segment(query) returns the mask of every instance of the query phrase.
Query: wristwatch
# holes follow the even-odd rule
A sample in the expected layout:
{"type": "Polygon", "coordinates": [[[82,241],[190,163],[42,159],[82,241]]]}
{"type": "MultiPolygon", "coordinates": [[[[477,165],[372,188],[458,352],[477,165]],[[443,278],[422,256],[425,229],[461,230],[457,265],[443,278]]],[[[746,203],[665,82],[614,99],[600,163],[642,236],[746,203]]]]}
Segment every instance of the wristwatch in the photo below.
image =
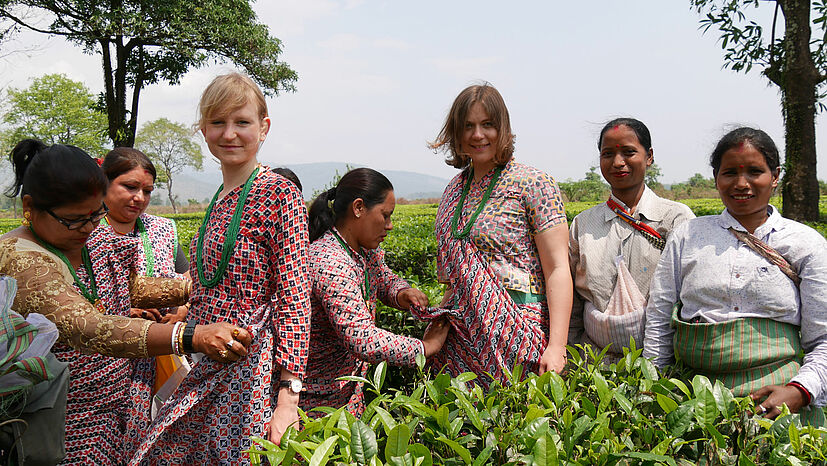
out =
{"type": "Polygon", "coordinates": [[[281,388],[289,388],[291,392],[295,394],[299,394],[303,389],[303,385],[301,379],[293,378],[295,379],[284,380],[280,380],[278,387],[281,388]]]}

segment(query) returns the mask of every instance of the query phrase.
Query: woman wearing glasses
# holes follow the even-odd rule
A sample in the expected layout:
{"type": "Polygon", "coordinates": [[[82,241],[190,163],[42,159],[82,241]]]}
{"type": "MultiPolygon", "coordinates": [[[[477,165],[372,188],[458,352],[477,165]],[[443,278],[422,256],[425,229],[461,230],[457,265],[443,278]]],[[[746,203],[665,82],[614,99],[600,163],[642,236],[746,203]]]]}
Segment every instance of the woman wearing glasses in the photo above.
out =
{"type": "MultiPolygon", "coordinates": [[[[173,296],[179,303],[185,301],[188,293],[180,280],[146,279],[131,288],[128,278],[130,262],[108,261],[100,257],[129,256],[129,251],[109,242],[102,242],[90,250],[85,247],[89,235],[108,211],[103,202],[108,183],[102,171],[84,151],[72,146],[59,145],[47,146],[39,141],[28,139],[18,144],[11,153],[16,181],[8,193],[11,197],[21,193],[24,213],[23,225],[0,238],[0,273],[17,279],[18,289],[12,308],[24,315],[32,312],[41,313],[56,324],[61,336],[53,349],[58,358],[70,362],[71,380],[67,398],[66,457],[63,464],[122,464],[125,460],[121,446],[125,428],[120,407],[125,401],[130,366],[124,358],[141,358],[170,353],[200,352],[215,360],[232,361],[245,356],[250,339],[246,330],[224,323],[186,328],[180,324],[170,325],[129,318],[109,311],[129,307],[129,292],[147,297],[173,296]],[[228,355],[226,341],[240,341],[228,355]]],[[[157,304],[170,304],[157,299],[157,304]]]]}

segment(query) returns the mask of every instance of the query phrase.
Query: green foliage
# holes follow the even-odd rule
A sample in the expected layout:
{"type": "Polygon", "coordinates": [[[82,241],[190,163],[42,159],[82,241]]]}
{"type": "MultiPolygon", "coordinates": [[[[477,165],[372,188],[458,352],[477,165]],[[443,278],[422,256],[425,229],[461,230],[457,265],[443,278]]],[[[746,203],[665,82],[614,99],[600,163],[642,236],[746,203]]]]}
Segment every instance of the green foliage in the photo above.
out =
{"type": "MultiPolygon", "coordinates": [[[[651,362],[640,356],[641,349],[626,349],[618,364],[602,365],[601,356],[590,352],[589,363],[576,350],[570,349],[571,363],[564,378],[554,373],[521,377],[521,368],[516,368],[505,387],[495,384],[486,392],[472,382],[477,376],[468,372],[453,379],[446,374],[420,375],[413,389],[401,391],[385,387],[386,363],[377,365],[371,378],[348,377],[344,379],[362,382],[374,397],[359,420],[342,409],[322,408],[326,415],[315,421],[303,416],[304,430],[288,429],[279,446],[255,437],[256,445],[249,452],[252,464],[260,464],[264,457],[272,464],[321,464],[322,459],[334,464],[406,465],[557,464],[607,465],[612,464],[825,464],[827,460],[827,430],[801,426],[798,416],[786,413],[774,421],[752,416],[753,403],[748,397],[734,398],[728,389],[699,375],[687,382],[658,372],[651,362]]],[[[419,358],[420,369],[425,358],[419,358]]]]}
{"type": "Polygon", "coordinates": [[[696,173],[685,182],[673,184],[670,188],[673,195],[676,199],[682,199],[702,197],[716,196],[717,194],[715,182],[713,178],[705,178],[701,173],[696,173]]]}
{"type": "Polygon", "coordinates": [[[660,167],[655,163],[647,168],[644,181],[647,186],[652,189],[661,188],[662,185],[659,180],[662,175],[662,171],[660,167]]]}
{"type": "Polygon", "coordinates": [[[8,101],[2,119],[7,128],[0,133],[0,151],[6,155],[23,138],[37,138],[48,144],[71,144],[82,148],[95,157],[102,157],[107,150],[106,123],[106,115],[96,109],[96,98],[83,83],[72,80],[61,74],[49,74],[33,79],[29,87],[24,89],[10,88],[7,92],[8,101]]]}
{"type": "Polygon", "coordinates": [[[140,149],[151,159],[158,169],[156,183],[166,190],[174,212],[178,211],[172,190],[173,184],[173,176],[188,166],[201,171],[203,161],[203,157],[200,146],[195,140],[191,129],[180,123],[173,122],[165,118],[161,118],[145,123],[141,128],[136,139],[136,148],[140,149]]]}
{"type": "Polygon", "coordinates": [[[312,193],[311,198],[313,201],[317,197],[323,192],[328,190],[335,186],[337,186],[343,175],[357,167],[351,166],[350,164],[346,164],[344,169],[344,173],[340,173],[338,169],[336,170],[334,175],[330,182],[326,184],[322,187],[316,190],[312,193]]]}
{"type": "Polygon", "coordinates": [[[609,185],[604,182],[602,176],[596,172],[597,167],[591,167],[583,180],[576,181],[568,180],[558,183],[559,188],[568,202],[595,201],[603,199],[607,197],[610,190],[609,185]]]}
{"type": "Polygon", "coordinates": [[[61,36],[83,48],[84,52],[102,55],[104,86],[102,102],[108,114],[109,136],[117,146],[132,146],[135,136],[140,92],[145,86],[160,82],[175,84],[190,70],[218,62],[231,62],[244,70],[271,95],[283,90],[292,90],[298,75],[279,59],[282,42],[270,35],[267,26],[258,22],[249,0],[126,0],[114,2],[103,2],[95,0],[2,0],[0,4],[0,17],[14,23],[16,29],[26,29],[51,35],[61,36]]]}
{"type": "MultiPolygon", "coordinates": [[[[760,7],[761,0],[691,0],[690,3],[697,12],[703,15],[700,22],[704,34],[714,27],[720,32],[720,41],[724,54],[724,66],[738,72],[748,72],[755,66],[761,68],[763,73],[770,81],[783,88],[784,65],[786,56],[791,50],[800,51],[789,46],[795,44],[787,44],[788,38],[784,31],[785,8],[777,8],[786,2],[769,2],[781,19],[777,32],[774,27],[770,29],[747,17],[760,7]]],[[[827,3],[823,0],[816,0],[812,2],[804,2],[804,8],[810,8],[810,24],[798,24],[799,27],[810,27],[813,31],[809,49],[814,69],[827,76],[827,8],[827,3]]],[[[818,99],[826,97],[823,89],[818,99]]],[[[795,73],[803,70],[790,70],[795,73]]]]}

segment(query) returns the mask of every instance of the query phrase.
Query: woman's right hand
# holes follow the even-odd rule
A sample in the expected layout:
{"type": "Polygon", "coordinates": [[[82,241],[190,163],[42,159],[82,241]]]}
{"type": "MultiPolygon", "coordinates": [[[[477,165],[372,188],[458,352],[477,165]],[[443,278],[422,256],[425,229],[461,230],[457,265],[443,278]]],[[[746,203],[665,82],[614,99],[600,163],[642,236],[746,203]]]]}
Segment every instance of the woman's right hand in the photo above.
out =
{"type": "Polygon", "coordinates": [[[440,317],[431,322],[431,323],[426,330],[422,340],[426,358],[429,357],[437,353],[442,347],[446,340],[451,327],[450,323],[446,317],[440,317]]]}
{"type": "Polygon", "coordinates": [[[202,353],[214,361],[226,363],[235,361],[247,355],[247,348],[251,342],[252,338],[248,331],[240,327],[224,322],[221,322],[213,324],[196,326],[193,338],[193,347],[196,352],[202,353]]]}

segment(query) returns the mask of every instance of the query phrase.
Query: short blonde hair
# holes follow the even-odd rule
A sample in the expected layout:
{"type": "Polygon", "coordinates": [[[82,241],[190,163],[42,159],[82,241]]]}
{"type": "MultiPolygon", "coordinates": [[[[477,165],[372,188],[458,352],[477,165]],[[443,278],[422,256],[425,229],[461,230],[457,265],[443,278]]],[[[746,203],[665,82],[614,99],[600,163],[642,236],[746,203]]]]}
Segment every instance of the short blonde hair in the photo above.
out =
{"type": "Polygon", "coordinates": [[[484,83],[467,87],[457,96],[435,141],[428,146],[433,149],[443,151],[446,155],[446,163],[456,168],[465,168],[470,162],[470,156],[461,152],[461,145],[466,119],[472,105],[479,102],[485,110],[498,132],[495,150],[494,162],[498,165],[505,165],[512,157],[514,150],[515,136],[511,131],[509,114],[501,94],[489,83],[484,83]]]}
{"type": "Polygon", "coordinates": [[[259,117],[263,119],[269,115],[264,94],[248,75],[235,72],[218,76],[209,84],[202,94],[198,107],[199,118],[198,127],[204,129],[208,118],[227,114],[244,106],[250,102],[254,102],[258,110],[259,117]]]}

